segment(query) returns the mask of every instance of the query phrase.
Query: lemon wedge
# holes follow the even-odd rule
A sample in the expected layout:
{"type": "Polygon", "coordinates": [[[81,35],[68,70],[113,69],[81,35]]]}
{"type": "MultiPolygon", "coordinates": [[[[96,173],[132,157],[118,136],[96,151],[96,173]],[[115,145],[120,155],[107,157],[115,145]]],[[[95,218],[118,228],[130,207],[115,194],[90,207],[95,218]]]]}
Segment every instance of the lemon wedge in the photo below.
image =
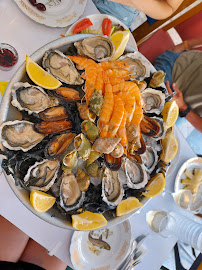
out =
{"type": "Polygon", "coordinates": [[[129,213],[135,209],[136,209],[143,206],[143,204],[139,202],[139,200],[135,197],[129,197],[125,200],[121,201],[118,205],[116,209],[116,214],[117,216],[121,216],[129,213]]]}
{"type": "Polygon", "coordinates": [[[151,178],[149,182],[146,186],[145,188],[147,191],[148,192],[143,192],[142,195],[146,197],[154,197],[160,194],[163,190],[165,186],[165,178],[163,174],[161,173],[156,174],[154,177],[151,178]]]}
{"type": "Polygon", "coordinates": [[[178,151],[178,143],[176,138],[175,137],[172,133],[168,133],[162,141],[162,150],[161,159],[166,163],[170,162],[176,155],[178,151]]]}
{"type": "Polygon", "coordinates": [[[123,53],[128,42],[130,36],[130,32],[129,30],[125,30],[123,31],[118,31],[114,33],[111,37],[111,39],[115,47],[115,53],[111,60],[113,61],[119,58],[123,53]]]}
{"type": "Polygon", "coordinates": [[[86,211],[82,213],[77,215],[72,215],[72,225],[74,229],[86,231],[87,230],[94,230],[102,227],[107,225],[107,221],[103,215],[102,214],[94,213],[93,213],[89,211],[86,211]]]}
{"type": "Polygon", "coordinates": [[[179,108],[176,102],[177,101],[171,101],[166,103],[162,112],[163,119],[165,123],[165,125],[167,129],[173,126],[177,120],[177,119],[179,115],[179,108]]]}
{"type": "Polygon", "coordinates": [[[3,96],[3,95],[8,84],[8,82],[7,81],[3,81],[1,82],[0,83],[0,92],[2,96],[3,96]]]}
{"type": "Polygon", "coordinates": [[[26,56],[26,70],[29,77],[35,84],[42,87],[46,89],[52,90],[56,89],[62,85],[62,83],[50,74],[47,72],[36,63],[28,56],[26,56]]]}
{"type": "Polygon", "coordinates": [[[31,204],[36,211],[40,213],[42,213],[48,211],[54,204],[56,200],[56,198],[50,195],[40,191],[36,190],[32,190],[30,194],[30,200],[31,204]]]}

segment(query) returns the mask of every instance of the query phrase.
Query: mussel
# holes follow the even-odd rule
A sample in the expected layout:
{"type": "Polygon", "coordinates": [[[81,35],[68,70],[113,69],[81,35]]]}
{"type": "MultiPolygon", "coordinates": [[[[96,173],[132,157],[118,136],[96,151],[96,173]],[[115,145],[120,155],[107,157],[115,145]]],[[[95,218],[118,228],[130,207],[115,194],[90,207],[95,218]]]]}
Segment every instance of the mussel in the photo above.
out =
{"type": "Polygon", "coordinates": [[[80,93],[76,90],[72,88],[64,87],[60,87],[54,91],[54,95],[59,98],[62,99],[63,99],[74,102],[80,101],[82,98],[80,97],[80,93]]]}
{"type": "Polygon", "coordinates": [[[47,134],[58,134],[71,128],[71,122],[66,120],[61,120],[57,121],[42,121],[34,125],[36,131],[40,133],[47,134]]]}
{"type": "Polygon", "coordinates": [[[110,154],[105,154],[104,156],[104,160],[106,167],[113,171],[118,171],[121,166],[121,157],[117,158],[115,158],[110,154]]]}
{"type": "Polygon", "coordinates": [[[62,155],[70,145],[71,144],[73,140],[76,135],[77,134],[73,133],[69,132],[71,133],[65,133],[60,135],[56,137],[47,145],[46,149],[45,153],[46,152],[48,158],[56,158],[62,155]]]}
{"type": "Polygon", "coordinates": [[[66,119],[68,116],[67,112],[63,106],[54,106],[56,107],[52,107],[45,110],[39,113],[40,118],[45,121],[56,121],[66,119]]]}
{"type": "Polygon", "coordinates": [[[144,116],[141,122],[140,121],[140,126],[142,134],[143,134],[149,137],[153,137],[157,135],[158,134],[160,130],[160,126],[158,122],[155,120],[145,115],[144,116]]]}

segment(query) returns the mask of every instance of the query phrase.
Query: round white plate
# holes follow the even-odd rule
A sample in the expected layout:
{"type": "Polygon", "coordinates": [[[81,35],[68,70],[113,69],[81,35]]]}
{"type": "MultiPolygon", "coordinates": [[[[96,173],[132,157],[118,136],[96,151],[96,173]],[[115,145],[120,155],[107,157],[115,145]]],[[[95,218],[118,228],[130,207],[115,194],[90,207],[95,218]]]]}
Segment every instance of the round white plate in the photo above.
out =
{"type": "MultiPolygon", "coordinates": [[[[91,15],[84,17],[80,19],[72,25],[71,26],[68,30],[65,35],[67,36],[68,35],[74,32],[73,31],[73,30],[76,24],[85,18],[89,18],[93,24],[93,26],[91,26],[91,29],[96,30],[98,30],[102,28],[102,23],[104,18],[109,18],[112,22],[112,24],[119,25],[121,25],[125,30],[129,30],[127,26],[119,20],[116,18],[112,16],[105,14],[94,14],[92,15],[91,15]]],[[[128,45],[132,46],[134,49],[138,51],[136,43],[134,38],[131,32],[130,33],[130,37],[128,43],[128,45]]]]}
{"type": "Polygon", "coordinates": [[[188,160],[183,164],[178,172],[177,176],[176,177],[174,191],[175,189],[175,193],[176,192],[180,190],[184,187],[184,184],[181,183],[181,179],[186,178],[184,171],[187,169],[191,171],[192,173],[193,169],[198,168],[202,169],[202,158],[198,157],[195,157],[188,160]]]}
{"type": "Polygon", "coordinates": [[[73,23],[83,14],[87,1],[88,0],[37,0],[38,3],[43,3],[46,7],[46,11],[40,11],[27,0],[14,0],[20,9],[29,17],[36,22],[47,26],[54,27],[65,27],[72,24],[73,23]]]}
{"type": "Polygon", "coordinates": [[[130,248],[131,242],[131,227],[129,221],[124,221],[124,222],[112,227],[110,227],[107,229],[101,229],[94,231],[92,237],[98,239],[102,233],[102,240],[106,242],[110,245],[111,249],[110,250],[102,249],[94,245],[88,240],[88,236],[89,232],[74,232],[71,242],[70,249],[71,260],[75,270],[114,270],[119,268],[117,267],[121,264],[128,254],[130,248]],[[107,234],[109,236],[106,238],[107,234]]]}

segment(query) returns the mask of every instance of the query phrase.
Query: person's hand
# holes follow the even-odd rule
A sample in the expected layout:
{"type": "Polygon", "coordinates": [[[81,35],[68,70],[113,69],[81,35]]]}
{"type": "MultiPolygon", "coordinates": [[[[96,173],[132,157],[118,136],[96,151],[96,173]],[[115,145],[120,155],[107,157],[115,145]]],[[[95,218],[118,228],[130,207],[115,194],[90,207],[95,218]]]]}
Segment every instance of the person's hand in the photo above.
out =
{"type": "MultiPolygon", "coordinates": [[[[175,83],[174,84],[173,82],[172,87],[174,91],[175,89],[176,93],[173,97],[172,100],[175,100],[178,106],[179,106],[179,110],[182,111],[186,110],[187,109],[187,105],[184,101],[182,92],[179,89],[175,83]]],[[[173,92],[170,87],[169,80],[168,82],[167,80],[166,85],[168,92],[170,95],[174,93],[173,92]]]]}

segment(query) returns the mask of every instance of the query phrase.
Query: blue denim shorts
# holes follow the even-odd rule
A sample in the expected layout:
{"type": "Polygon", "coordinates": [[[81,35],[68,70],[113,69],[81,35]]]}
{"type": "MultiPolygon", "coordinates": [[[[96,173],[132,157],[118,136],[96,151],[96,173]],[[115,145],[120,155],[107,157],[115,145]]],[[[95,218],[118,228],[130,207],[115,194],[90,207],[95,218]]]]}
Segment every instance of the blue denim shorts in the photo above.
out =
{"type": "Polygon", "coordinates": [[[113,2],[106,0],[93,0],[94,3],[100,12],[104,14],[108,14],[111,15],[115,17],[121,21],[129,28],[132,23],[133,23],[134,19],[138,16],[139,12],[139,11],[132,7],[113,2]]]}

